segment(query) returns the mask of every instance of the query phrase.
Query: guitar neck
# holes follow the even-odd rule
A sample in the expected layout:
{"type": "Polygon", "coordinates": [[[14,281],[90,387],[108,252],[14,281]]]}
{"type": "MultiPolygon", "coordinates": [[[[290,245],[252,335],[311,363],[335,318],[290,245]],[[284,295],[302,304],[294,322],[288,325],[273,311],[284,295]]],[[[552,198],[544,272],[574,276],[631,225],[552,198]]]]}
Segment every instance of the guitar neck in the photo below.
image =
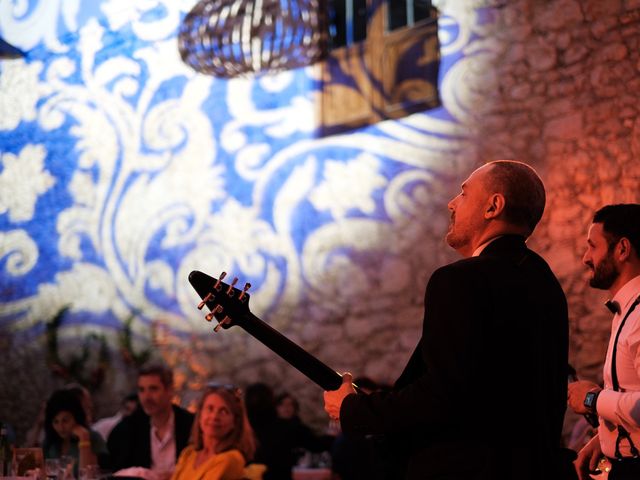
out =
{"type": "Polygon", "coordinates": [[[246,321],[239,324],[244,330],[266,346],[315,383],[325,390],[335,390],[339,388],[342,383],[342,379],[341,375],[329,367],[317,358],[312,355],[250,312],[246,313],[246,321]]]}

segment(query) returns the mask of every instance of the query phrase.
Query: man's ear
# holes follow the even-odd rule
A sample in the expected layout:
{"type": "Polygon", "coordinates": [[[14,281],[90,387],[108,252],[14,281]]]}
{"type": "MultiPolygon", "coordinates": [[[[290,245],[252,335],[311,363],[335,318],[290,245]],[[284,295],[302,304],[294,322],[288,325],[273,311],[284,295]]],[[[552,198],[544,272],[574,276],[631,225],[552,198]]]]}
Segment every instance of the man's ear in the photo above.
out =
{"type": "Polygon", "coordinates": [[[619,239],[615,248],[619,261],[627,261],[632,254],[632,247],[630,242],[628,238],[624,237],[619,239]]]}
{"type": "Polygon", "coordinates": [[[505,207],[506,202],[504,197],[505,196],[499,193],[494,193],[489,197],[487,207],[484,215],[485,219],[489,219],[498,217],[503,211],[505,207]]]}

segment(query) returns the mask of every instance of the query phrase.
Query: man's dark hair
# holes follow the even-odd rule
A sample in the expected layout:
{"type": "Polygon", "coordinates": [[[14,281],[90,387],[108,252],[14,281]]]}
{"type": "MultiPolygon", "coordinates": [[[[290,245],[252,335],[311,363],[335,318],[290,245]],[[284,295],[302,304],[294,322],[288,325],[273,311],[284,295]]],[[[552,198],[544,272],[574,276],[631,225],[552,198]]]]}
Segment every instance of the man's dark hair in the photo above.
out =
{"type": "Polygon", "coordinates": [[[488,173],[492,188],[504,195],[506,202],[504,213],[504,219],[509,223],[527,228],[529,236],[532,233],[542,216],[545,208],[546,196],[544,185],[535,170],[525,163],[511,160],[498,160],[489,163],[492,167],[488,173]]]}
{"type": "Polygon", "coordinates": [[[123,397],[123,398],[121,402],[123,405],[127,403],[128,402],[138,402],[139,398],[137,393],[136,392],[132,392],[123,397]]]}
{"type": "Polygon", "coordinates": [[[138,373],[138,377],[143,376],[155,375],[159,377],[163,385],[168,388],[173,386],[173,373],[171,369],[167,366],[163,364],[159,363],[154,363],[143,366],[138,373]]]}
{"type": "Polygon", "coordinates": [[[604,233],[610,249],[623,237],[628,239],[635,251],[636,255],[640,257],[640,204],[616,204],[604,206],[594,214],[593,223],[598,223],[602,224],[604,233]]]}

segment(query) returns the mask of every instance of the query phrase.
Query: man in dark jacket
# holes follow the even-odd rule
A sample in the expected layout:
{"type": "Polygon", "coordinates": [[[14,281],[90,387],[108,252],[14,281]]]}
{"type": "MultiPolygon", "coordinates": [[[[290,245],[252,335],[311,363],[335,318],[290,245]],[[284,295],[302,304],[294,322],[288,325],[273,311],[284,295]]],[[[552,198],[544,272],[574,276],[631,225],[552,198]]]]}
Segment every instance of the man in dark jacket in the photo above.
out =
{"type": "Polygon", "coordinates": [[[132,467],[141,467],[152,470],[162,479],[169,478],[175,466],[178,457],[189,441],[194,415],[171,402],[174,392],[172,371],[164,365],[151,365],[139,371],[137,385],[140,408],[120,422],[112,431],[108,439],[108,447],[111,457],[114,471],[132,467]]]}
{"type": "Polygon", "coordinates": [[[422,338],[390,393],[354,394],[349,373],[339,391],[325,392],[325,408],[332,418],[338,418],[346,434],[383,434],[395,464],[388,469],[390,478],[455,480],[538,479],[571,478],[575,476],[568,458],[564,463],[567,474],[560,472],[561,433],[567,397],[568,335],[567,305],[561,286],[544,260],[526,246],[525,242],[541,218],[545,203],[544,186],[533,169],[520,161],[495,161],[478,168],[462,185],[462,192],[450,202],[451,222],[447,236],[447,243],[466,258],[433,272],[426,289],[422,338]]]}

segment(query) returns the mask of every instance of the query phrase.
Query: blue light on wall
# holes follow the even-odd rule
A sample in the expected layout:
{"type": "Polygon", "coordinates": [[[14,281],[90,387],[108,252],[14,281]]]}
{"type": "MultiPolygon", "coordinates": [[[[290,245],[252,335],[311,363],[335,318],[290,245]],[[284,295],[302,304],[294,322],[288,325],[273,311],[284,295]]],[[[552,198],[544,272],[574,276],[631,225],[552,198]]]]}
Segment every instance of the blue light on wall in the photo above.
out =
{"type": "Polygon", "coordinates": [[[468,91],[458,81],[467,61],[479,61],[477,54],[462,55],[462,50],[482,37],[470,12],[461,10],[441,18],[443,108],[333,137],[319,138],[315,114],[318,82],[312,67],[251,79],[222,80],[196,73],[182,62],[177,47],[178,27],[192,5],[167,0],[137,3],[121,0],[73,2],[34,0],[27,2],[4,2],[0,7],[0,36],[27,52],[26,58],[0,61],[0,323],[2,329],[32,337],[43,333],[43,323],[62,307],[70,304],[69,319],[90,329],[113,331],[135,311],[145,323],[160,319],[177,332],[199,331],[206,327],[194,315],[195,294],[185,279],[194,268],[216,274],[223,268],[254,284],[254,308],[269,315],[314,298],[321,283],[337,269],[358,278],[368,269],[366,255],[389,249],[381,232],[409,233],[422,208],[432,201],[443,204],[447,192],[437,185],[457,175],[468,147],[463,116],[470,108],[468,91]]]}

